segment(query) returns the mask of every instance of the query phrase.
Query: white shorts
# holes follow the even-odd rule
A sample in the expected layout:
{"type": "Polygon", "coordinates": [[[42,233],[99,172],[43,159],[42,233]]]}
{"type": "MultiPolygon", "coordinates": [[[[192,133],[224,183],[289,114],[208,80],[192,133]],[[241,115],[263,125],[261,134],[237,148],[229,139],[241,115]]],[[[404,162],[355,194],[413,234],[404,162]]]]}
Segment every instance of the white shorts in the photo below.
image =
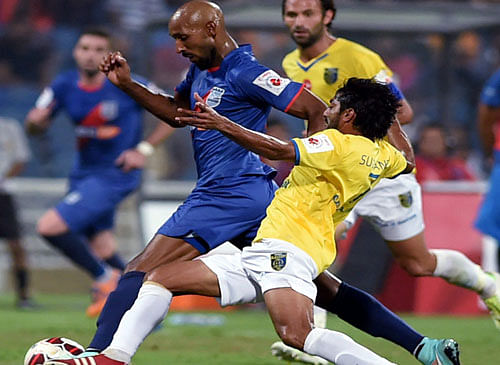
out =
{"type": "Polygon", "coordinates": [[[212,254],[200,256],[199,259],[217,276],[220,290],[221,296],[218,300],[221,306],[225,306],[259,302],[263,301],[262,293],[258,284],[250,279],[244,269],[241,260],[241,251],[229,254],[212,254]]]}
{"type": "Polygon", "coordinates": [[[403,174],[394,179],[384,179],[357,204],[346,218],[345,221],[348,226],[351,226],[359,216],[370,222],[380,233],[384,240],[389,241],[402,241],[415,236],[424,230],[421,189],[413,174],[403,174]]]}
{"type": "Polygon", "coordinates": [[[262,294],[271,289],[282,288],[290,288],[299,293],[308,297],[314,302],[316,298],[317,289],[313,281],[319,274],[317,266],[314,260],[305,252],[291,243],[285,241],[274,239],[264,239],[255,243],[250,247],[245,247],[242,252],[242,264],[249,278],[259,284],[262,294]]]}
{"type": "Polygon", "coordinates": [[[289,287],[315,301],[317,290],[313,281],[318,274],[316,263],[308,254],[292,244],[284,241],[270,239],[266,239],[246,248],[240,253],[203,255],[199,259],[217,276],[221,293],[220,304],[224,306],[259,302],[263,301],[263,293],[271,289],[289,287]]]}

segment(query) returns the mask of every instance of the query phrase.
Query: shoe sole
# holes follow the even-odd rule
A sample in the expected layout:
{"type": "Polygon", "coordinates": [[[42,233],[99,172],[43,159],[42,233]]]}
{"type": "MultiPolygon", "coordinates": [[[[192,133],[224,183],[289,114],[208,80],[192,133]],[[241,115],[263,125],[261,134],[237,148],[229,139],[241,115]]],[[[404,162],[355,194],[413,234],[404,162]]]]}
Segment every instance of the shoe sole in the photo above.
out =
{"type": "Polygon", "coordinates": [[[443,350],[448,359],[454,364],[452,365],[460,365],[459,354],[459,346],[457,342],[453,340],[449,339],[451,340],[447,340],[445,346],[443,350]]]}

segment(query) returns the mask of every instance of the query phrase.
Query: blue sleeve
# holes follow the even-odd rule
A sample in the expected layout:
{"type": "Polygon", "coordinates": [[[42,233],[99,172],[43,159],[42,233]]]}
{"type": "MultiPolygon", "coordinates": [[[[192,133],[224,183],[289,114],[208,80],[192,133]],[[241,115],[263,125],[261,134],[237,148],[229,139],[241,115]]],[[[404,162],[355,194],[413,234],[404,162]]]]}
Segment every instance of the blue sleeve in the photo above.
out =
{"type": "Polygon", "coordinates": [[[191,92],[191,88],[194,78],[194,65],[191,65],[187,74],[185,78],[180,84],[175,87],[175,91],[180,94],[185,95],[189,97],[191,92]]]}
{"type": "Polygon", "coordinates": [[[299,165],[300,163],[300,150],[298,146],[296,141],[292,139],[291,141],[292,141],[294,147],[295,153],[295,159],[294,163],[295,165],[299,165]]]}
{"type": "Polygon", "coordinates": [[[395,96],[397,97],[398,101],[400,101],[404,99],[405,98],[401,90],[397,87],[395,83],[391,82],[387,84],[387,85],[395,96]]]}
{"type": "Polygon", "coordinates": [[[249,63],[232,70],[229,79],[233,87],[238,90],[239,94],[257,103],[261,104],[270,105],[279,110],[286,111],[291,106],[302,90],[303,86],[301,83],[294,82],[287,78],[282,77],[274,71],[264,66],[257,63],[249,63]]]}
{"type": "Polygon", "coordinates": [[[481,103],[485,104],[492,107],[500,107],[500,69],[488,80],[481,93],[480,99],[481,103]]]}

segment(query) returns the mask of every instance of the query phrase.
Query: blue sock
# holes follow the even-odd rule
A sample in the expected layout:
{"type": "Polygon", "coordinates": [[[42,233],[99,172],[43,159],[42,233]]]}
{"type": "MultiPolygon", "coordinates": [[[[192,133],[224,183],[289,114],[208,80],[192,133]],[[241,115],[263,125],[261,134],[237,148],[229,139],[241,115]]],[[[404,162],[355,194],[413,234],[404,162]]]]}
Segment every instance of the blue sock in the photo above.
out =
{"type": "Polygon", "coordinates": [[[108,347],[112,340],[114,334],[117,329],[121,319],[127,310],[131,308],[137,296],[142,285],[145,273],[136,271],[132,271],[124,274],[119,281],[117,287],[109,296],[97,322],[97,329],[94,337],[86,350],[95,350],[99,352],[108,347]]]}
{"type": "Polygon", "coordinates": [[[68,231],[70,232],[55,236],[43,236],[51,245],[60,251],[74,263],[85,270],[95,279],[104,274],[106,270],[105,267],[101,261],[93,255],[86,241],[79,235],[68,231]]]}
{"type": "Polygon", "coordinates": [[[405,322],[385,307],[379,301],[369,294],[347,284],[342,282],[335,298],[328,307],[327,310],[338,315],[338,317],[357,328],[373,336],[383,338],[397,344],[413,354],[414,350],[424,337],[413,329],[405,322]]]}
{"type": "Polygon", "coordinates": [[[105,260],[105,261],[108,265],[121,271],[124,271],[126,266],[125,262],[123,260],[119,254],[115,252],[114,254],[105,260]]]}

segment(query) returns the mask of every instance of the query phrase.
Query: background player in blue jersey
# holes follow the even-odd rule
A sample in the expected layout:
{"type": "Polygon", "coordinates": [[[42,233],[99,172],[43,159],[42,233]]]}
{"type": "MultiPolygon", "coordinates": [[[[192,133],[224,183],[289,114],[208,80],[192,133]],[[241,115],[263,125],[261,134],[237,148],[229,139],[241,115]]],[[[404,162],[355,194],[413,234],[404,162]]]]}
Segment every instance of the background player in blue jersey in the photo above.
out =
{"type": "Polygon", "coordinates": [[[68,195],[53,208],[48,210],[38,221],[37,230],[49,243],[90,274],[95,281],[93,287],[94,294],[93,303],[87,308],[87,315],[97,317],[109,292],[113,290],[125,265],[116,252],[116,245],[112,233],[116,207],[127,195],[138,187],[141,179],[141,168],[144,163],[144,155],[153,150],[152,144],[157,143],[173,130],[162,123],[153,134],[150,142],[141,142],[143,110],[137,103],[107,80],[98,68],[100,60],[111,50],[111,40],[107,33],[98,29],[85,31],[80,37],[72,53],[78,69],[61,73],[42,93],[26,118],[26,129],[32,133],[43,131],[48,127],[53,116],[61,110],[65,110],[75,125],[77,148],[76,160],[70,176],[68,195]]]}
{"type": "MultiPolygon", "coordinates": [[[[492,168],[490,178],[490,186],[478,214],[475,225],[481,232],[493,238],[498,245],[500,242],[500,128],[500,69],[491,76],[485,85],[480,97],[478,119],[480,135],[484,150],[485,155],[492,164],[492,168]]],[[[498,262],[500,262],[500,251],[497,247],[497,252],[498,262]]]]}

